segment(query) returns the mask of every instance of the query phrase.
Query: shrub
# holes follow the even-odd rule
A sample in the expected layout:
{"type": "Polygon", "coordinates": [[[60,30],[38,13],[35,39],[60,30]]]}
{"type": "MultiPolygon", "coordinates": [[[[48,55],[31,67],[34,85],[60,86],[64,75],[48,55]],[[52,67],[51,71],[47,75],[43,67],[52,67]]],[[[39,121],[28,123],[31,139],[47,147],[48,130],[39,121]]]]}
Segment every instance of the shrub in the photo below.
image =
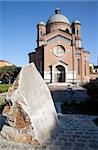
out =
{"type": "Polygon", "coordinates": [[[11,84],[0,84],[0,93],[7,92],[9,88],[10,86],[11,88],[11,84]]]}
{"type": "Polygon", "coordinates": [[[4,96],[0,95],[0,112],[1,114],[4,107],[6,104],[5,100],[5,96],[3,95],[4,96]]]}

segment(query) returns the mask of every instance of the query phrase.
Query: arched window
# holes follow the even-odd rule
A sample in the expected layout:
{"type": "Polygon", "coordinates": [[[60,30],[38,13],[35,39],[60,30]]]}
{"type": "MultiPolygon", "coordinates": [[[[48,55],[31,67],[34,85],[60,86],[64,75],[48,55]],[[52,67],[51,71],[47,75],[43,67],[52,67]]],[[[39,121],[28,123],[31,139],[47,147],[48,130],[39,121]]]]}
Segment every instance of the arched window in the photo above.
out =
{"type": "Polygon", "coordinates": [[[79,33],[78,29],[77,31],[77,35],[79,33]]]}
{"type": "Polygon", "coordinates": [[[80,59],[78,57],[77,62],[77,72],[79,76],[80,74],[80,59]]]}
{"type": "Polygon", "coordinates": [[[66,29],[65,32],[68,33],[69,33],[69,29],[66,29]]]}
{"type": "Polygon", "coordinates": [[[72,28],[72,33],[75,33],[75,28],[72,28]]]}
{"type": "Polygon", "coordinates": [[[54,55],[59,56],[57,57],[62,57],[63,56],[65,52],[65,48],[63,46],[59,45],[57,45],[57,46],[53,48],[53,51],[54,55]]]}
{"type": "Polygon", "coordinates": [[[86,61],[85,59],[84,66],[84,73],[86,77],[86,61]]]}
{"type": "Polygon", "coordinates": [[[91,75],[93,71],[91,70],[93,70],[91,66],[90,65],[89,70],[89,71],[91,75]]]}
{"type": "Polygon", "coordinates": [[[40,35],[42,36],[42,31],[40,31],[40,35]]]}

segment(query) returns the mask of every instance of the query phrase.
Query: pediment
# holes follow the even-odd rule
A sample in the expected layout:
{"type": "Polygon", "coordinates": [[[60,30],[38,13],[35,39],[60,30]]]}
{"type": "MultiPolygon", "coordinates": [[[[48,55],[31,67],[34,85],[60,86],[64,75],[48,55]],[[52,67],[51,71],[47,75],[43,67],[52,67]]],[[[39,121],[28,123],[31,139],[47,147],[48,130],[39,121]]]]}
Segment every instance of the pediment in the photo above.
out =
{"type": "Polygon", "coordinates": [[[71,36],[70,35],[68,36],[69,35],[65,33],[67,32],[63,32],[59,30],[60,31],[56,31],[53,35],[52,33],[48,35],[47,36],[46,40],[47,39],[46,41],[48,45],[49,44],[58,40],[60,40],[64,42],[69,45],[71,45],[71,36]]]}

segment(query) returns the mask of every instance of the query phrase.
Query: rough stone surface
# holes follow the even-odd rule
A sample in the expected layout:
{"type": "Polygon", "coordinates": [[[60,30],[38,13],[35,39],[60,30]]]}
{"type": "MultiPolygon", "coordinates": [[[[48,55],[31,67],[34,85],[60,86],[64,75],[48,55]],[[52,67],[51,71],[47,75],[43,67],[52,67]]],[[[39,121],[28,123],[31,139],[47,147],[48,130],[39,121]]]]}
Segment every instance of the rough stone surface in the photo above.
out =
{"type": "Polygon", "coordinates": [[[15,141],[16,142],[23,143],[27,144],[25,143],[30,143],[31,145],[32,138],[33,137],[27,134],[22,134],[15,136],[14,142],[15,141]]]}
{"type": "MultiPolygon", "coordinates": [[[[32,138],[36,140],[35,141],[33,140],[32,143],[37,143],[38,145],[38,141],[41,144],[47,141],[51,136],[51,134],[57,124],[57,120],[58,121],[56,112],[51,95],[47,86],[43,80],[41,76],[33,63],[30,64],[22,68],[19,75],[15,81],[13,85],[9,90],[7,98],[8,103],[10,107],[10,111],[4,111],[4,115],[6,116],[6,123],[10,126],[10,130],[18,129],[19,131],[17,141],[22,141],[26,142],[25,141],[22,137],[21,133],[25,128],[29,128],[28,130],[33,130],[33,133],[35,133],[31,135],[29,131],[29,136],[27,130],[25,130],[26,138],[32,136],[32,138]]],[[[6,132],[5,130],[3,127],[2,132],[4,136],[5,131],[7,135],[8,138],[6,139],[14,139],[15,142],[15,139],[11,137],[13,137],[14,133],[6,132]]],[[[29,139],[28,142],[29,144],[29,139]]]]}
{"type": "Polygon", "coordinates": [[[79,115],[72,115],[67,114],[65,115],[59,114],[59,124],[57,129],[56,127],[55,133],[53,133],[52,137],[46,143],[41,146],[37,146],[36,148],[30,144],[20,144],[13,142],[7,141],[2,138],[2,136],[0,136],[0,149],[5,150],[98,150],[98,126],[96,126],[92,120],[96,118],[97,117],[98,119],[98,116],[79,115]]]}
{"type": "Polygon", "coordinates": [[[9,106],[5,106],[3,110],[3,113],[6,113],[10,111],[10,107],[9,106]]]}

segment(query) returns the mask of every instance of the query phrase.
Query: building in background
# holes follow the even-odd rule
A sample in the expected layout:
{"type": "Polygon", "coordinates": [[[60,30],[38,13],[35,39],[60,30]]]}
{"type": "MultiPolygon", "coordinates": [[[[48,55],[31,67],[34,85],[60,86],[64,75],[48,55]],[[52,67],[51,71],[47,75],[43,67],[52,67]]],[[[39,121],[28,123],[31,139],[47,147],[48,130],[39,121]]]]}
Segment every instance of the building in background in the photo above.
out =
{"type": "Polygon", "coordinates": [[[93,72],[98,74],[98,65],[94,65],[94,69],[93,72]]]}
{"type": "Polygon", "coordinates": [[[82,46],[81,41],[81,25],[79,21],[75,19],[71,24],[69,21],[67,17],[62,14],[60,9],[58,8],[57,8],[54,15],[49,18],[46,24],[42,21],[37,25],[37,47],[34,52],[29,53],[29,63],[34,62],[36,66],[40,72],[45,81],[48,83],[64,82],[71,83],[78,83],[80,84],[84,82],[88,82],[89,80],[89,52],[85,50],[82,46]]]}
{"type": "Polygon", "coordinates": [[[12,66],[12,64],[8,61],[4,60],[0,60],[0,67],[8,66],[12,66]]]}
{"type": "Polygon", "coordinates": [[[90,80],[96,80],[98,77],[98,65],[90,64],[89,63],[90,76],[90,80]]]}

